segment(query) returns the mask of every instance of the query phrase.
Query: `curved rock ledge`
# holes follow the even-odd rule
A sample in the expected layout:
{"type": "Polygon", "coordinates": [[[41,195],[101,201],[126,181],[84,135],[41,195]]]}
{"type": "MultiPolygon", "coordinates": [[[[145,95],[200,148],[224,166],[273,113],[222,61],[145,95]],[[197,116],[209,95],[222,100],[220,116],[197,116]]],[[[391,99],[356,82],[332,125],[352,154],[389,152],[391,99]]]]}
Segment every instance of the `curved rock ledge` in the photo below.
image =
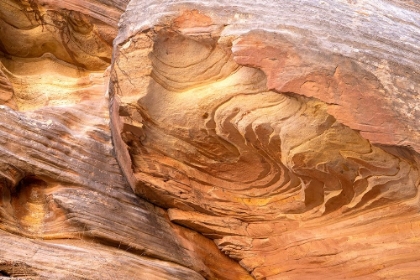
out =
{"type": "Polygon", "coordinates": [[[122,13],[116,8],[123,3],[73,1],[68,2],[2,1],[1,6],[1,40],[0,129],[0,277],[28,279],[252,279],[245,269],[220,251],[214,242],[193,231],[171,223],[165,211],[135,196],[122,175],[115,156],[110,134],[106,83],[109,76],[105,70],[111,60],[111,42],[116,33],[117,17],[101,21],[107,12],[106,17],[122,13]],[[25,54],[19,51],[11,38],[22,41],[21,49],[31,51],[25,54]],[[68,33],[65,41],[61,41],[57,23],[68,33]],[[50,23],[53,14],[60,21],[50,23]]]}
{"type": "MultiPolygon", "coordinates": [[[[261,7],[242,1],[239,6],[209,1],[203,3],[179,2],[175,5],[155,6],[153,2],[131,1],[121,21],[122,31],[117,39],[111,74],[111,126],[118,162],[136,194],[169,210],[169,216],[172,221],[198,231],[215,240],[221,250],[240,263],[257,279],[314,279],[314,274],[333,279],[351,277],[379,278],[408,277],[416,268],[417,253],[409,257],[401,252],[417,248],[416,231],[410,229],[418,223],[418,189],[420,185],[417,121],[396,107],[395,100],[419,103],[413,86],[419,82],[414,65],[409,60],[394,61],[390,53],[418,58],[416,48],[406,52],[390,41],[375,37],[372,44],[382,44],[373,55],[362,43],[352,42],[352,48],[361,48],[348,54],[342,49],[327,48],[343,33],[333,28],[327,40],[319,43],[319,34],[328,27],[325,21],[315,28],[318,18],[290,17],[286,15],[292,4],[282,3],[283,13],[276,18],[268,2],[261,7]],[[146,22],[136,11],[153,12],[146,22]],[[386,53],[386,69],[375,62],[386,53]],[[404,71],[405,84],[395,80],[404,71]]],[[[343,17],[355,12],[371,13],[369,4],[346,3],[341,5],[343,17]]],[[[314,12],[332,4],[325,0],[321,5],[296,7],[295,16],[311,8],[314,12]]],[[[358,18],[360,34],[372,24],[358,18]]],[[[400,22],[400,32],[410,34],[411,28],[400,22]]],[[[408,17],[418,29],[420,25],[414,18],[408,17]]],[[[384,19],[371,16],[371,21],[384,19]]],[[[418,114],[414,104],[412,113],[418,114]]]]}
{"type": "Polygon", "coordinates": [[[419,271],[419,234],[420,141],[419,118],[420,6],[412,1],[307,0],[283,1],[106,0],[70,1],[34,0],[3,0],[0,7],[0,279],[389,279],[416,279],[419,271]]]}

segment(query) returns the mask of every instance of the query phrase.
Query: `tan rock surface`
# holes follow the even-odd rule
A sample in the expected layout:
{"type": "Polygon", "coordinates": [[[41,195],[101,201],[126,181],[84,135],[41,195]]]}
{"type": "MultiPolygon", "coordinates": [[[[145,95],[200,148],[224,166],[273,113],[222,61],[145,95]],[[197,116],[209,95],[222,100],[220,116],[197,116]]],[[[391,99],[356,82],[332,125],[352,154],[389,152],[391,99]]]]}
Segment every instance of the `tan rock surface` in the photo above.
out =
{"type": "Polygon", "coordinates": [[[257,279],[335,279],[352,278],[379,279],[410,278],[418,272],[419,177],[419,125],[418,73],[419,51],[413,30],[420,30],[419,14],[416,6],[408,6],[404,20],[394,21],[402,10],[398,3],[386,0],[375,6],[367,1],[277,2],[256,4],[248,0],[233,4],[227,1],[176,2],[157,5],[155,1],[131,1],[122,19],[122,30],[117,37],[114,62],[111,71],[111,124],[118,161],[131,186],[138,195],[169,210],[169,216],[172,221],[198,231],[215,240],[221,250],[240,263],[257,279]],[[324,21],[320,17],[322,12],[328,15],[324,21]],[[393,38],[397,33],[401,41],[393,38]]]}
{"type": "MultiPolygon", "coordinates": [[[[155,279],[201,279],[205,277],[211,279],[247,278],[247,274],[236,264],[221,253],[213,243],[202,236],[171,224],[164,211],[134,196],[122,177],[114,156],[109,134],[106,99],[102,97],[74,105],[46,107],[40,110],[22,113],[14,111],[5,107],[1,108],[1,160],[2,196],[0,212],[2,234],[8,236],[4,231],[16,234],[13,242],[5,237],[0,250],[1,261],[8,263],[20,263],[31,268],[33,275],[41,278],[80,279],[87,277],[91,279],[115,279],[115,275],[119,275],[120,279],[131,279],[156,272],[155,279]],[[51,245],[54,255],[38,254],[36,247],[41,251],[48,251],[51,245]],[[29,263],[24,256],[32,252],[35,256],[29,263]],[[14,247],[15,242],[24,242],[20,250],[14,247]],[[113,274],[104,274],[103,269],[113,269],[113,274]],[[35,243],[26,238],[37,239],[35,243]],[[139,268],[131,267],[131,262],[139,268]]],[[[12,276],[19,276],[8,268],[4,272],[12,276]]]]}
{"type": "Polygon", "coordinates": [[[110,133],[106,82],[109,74],[105,70],[111,60],[111,42],[116,33],[116,23],[124,3],[92,2],[38,2],[11,1],[1,3],[1,40],[3,48],[1,57],[0,112],[0,276],[30,279],[252,279],[245,269],[220,251],[214,242],[191,230],[171,223],[165,211],[135,196],[122,175],[114,154],[110,133]],[[61,41],[57,24],[63,27],[68,37],[61,41]],[[15,41],[21,41],[22,52],[15,41]],[[59,16],[59,22],[49,22],[59,16]]]}
{"type": "MultiPolygon", "coordinates": [[[[329,108],[336,118],[353,129],[360,130],[362,135],[374,143],[409,146],[418,151],[419,135],[418,125],[419,111],[418,102],[419,96],[417,86],[419,82],[418,62],[420,61],[418,39],[419,29],[418,5],[412,1],[389,0],[371,2],[354,0],[326,1],[313,2],[309,0],[289,1],[263,1],[259,2],[244,0],[233,3],[226,1],[155,1],[131,1],[122,17],[124,23],[117,39],[117,43],[121,44],[131,36],[154,25],[169,24],[170,18],[177,18],[182,11],[196,9],[212,19],[212,24],[207,24],[209,31],[202,26],[195,32],[208,32],[219,27],[222,37],[232,38],[232,50],[238,63],[263,69],[267,76],[267,88],[282,92],[293,90],[297,93],[316,97],[325,102],[339,105],[338,109],[329,108]],[[369,94],[368,104],[373,104],[381,111],[377,112],[368,107],[370,113],[389,118],[395,117],[394,122],[401,122],[396,124],[378,123],[378,119],[370,120],[363,116],[366,110],[358,108],[362,103],[357,98],[360,94],[360,87],[349,91],[351,79],[365,82],[359,86],[369,94]],[[324,90],[331,82],[338,83],[349,70],[354,77],[346,76],[340,87],[335,89],[333,83],[329,90],[324,90]],[[299,89],[302,81],[308,83],[299,89]],[[369,90],[363,88],[365,83],[369,90]]],[[[187,25],[180,28],[187,34],[195,29],[187,25]]]]}
{"type": "Polygon", "coordinates": [[[419,189],[420,185],[419,74],[420,50],[420,6],[412,1],[387,0],[373,1],[346,0],[242,1],[69,0],[3,0],[0,7],[0,279],[418,279],[420,243],[419,189]]]}

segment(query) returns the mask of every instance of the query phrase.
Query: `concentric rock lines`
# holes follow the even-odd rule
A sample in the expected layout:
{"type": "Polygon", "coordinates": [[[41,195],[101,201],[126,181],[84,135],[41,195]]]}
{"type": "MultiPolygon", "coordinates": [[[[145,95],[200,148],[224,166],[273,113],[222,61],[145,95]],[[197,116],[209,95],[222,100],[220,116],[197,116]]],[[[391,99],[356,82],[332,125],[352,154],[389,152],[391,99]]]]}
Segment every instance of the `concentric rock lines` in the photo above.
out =
{"type": "Polygon", "coordinates": [[[50,0],[2,0],[0,9],[0,278],[17,277],[24,279],[406,279],[418,279],[420,243],[419,189],[420,185],[419,72],[420,8],[412,1],[383,0],[375,1],[299,0],[295,1],[123,0],[54,1],[50,0]]]}
{"type": "MultiPolygon", "coordinates": [[[[141,49],[135,49],[134,53],[140,52],[140,57],[131,54],[129,60],[126,54],[130,49],[122,49],[118,65],[129,62],[131,67],[143,67],[148,64],[152,70],[144,78],[134,72],[123,78],[129,80],[148,79],[147,91],[143,93],[137,101],[133,102],[129,93],[131,103],[125,105],[122,90],[120,113],[123,121],[121,135],[123,140],[129,147],[134,175],[139,182],[135,189],[140,193],[149,191],[169,198],[162,201],[164,207],[173,207],[177,201],[188,204],[192,209],[228,214],[247,220],[264,217],[271,219],[282,217],[286,214],[303,214],[320,215],[339,209],[343,211],[380,205],[394,199],[406,199],[416,196],[418,183],[418,170],[413,162],[398,158],[369,143],[356,132],[341,124],[326,112],[326,107],[322,102],[297,96],[292,93],[278,93],[266,90],[266,76],[260,70],[235,64],[228,47],[217,43],[210,34],[184,35],[180,32],[163,30],[156,33],[151,54],[145,58],[141,49]],[[133,122],[138,125],[133,129],[133,122]]],[[[115,77],[125,76],[125,72],[116,68],[115,77]]]]}
{"type": "MultiPolygon", "coordinates": [[[[378,275],[384,266],[365,271],[366,262],[345,258],[340,252],[354,252],[356,257],[362,254],[348,236],[362,234],[357,216],[366,213],[391,213],[389,204],[412,210],[417,201],[419,183],[418,154],[408,149],[373,145],[358,132],[341,123],[334,116],[342,117],[348,112],[338,113],[351,91],[369,96],[374,100],[377,93],[385,91],[376,77],[362,68],[357,62],[333,54],[333,63],[300,48],[284,36],[264,31],[256,31],[240,36],[229,35],[207,15],[196,10],[187,10],[157,26],[126,38],[118,37],[120,43],[111,75],[113,137],[117,148],[117,157],[124,172],[136,193],[159,205],[170,209],[169,216],[172,221],[194,229],[215,240],[221,250],[238,261],[259,280],[268,277],[304,277],[325,267],[347,264],[350,269],[334,268],[324,276],[342,275],[347,276],[378,275]],[[354,221],[356,229],[351,233],[345,233],[345,220],[354,221]],[[330,96],[338,103],[324,103],[330,96]],[[333,228],[318,229],[325,223],[333,228]],[[314,268],[311,262],[325,264],[314,268]],[[325,63],[325,68],[310,63],[325,63]],[[336,61],[336,67],[326,71],[336,61]],[[332,232],[343,231],[336,236],[332,232]]],[[[386,121],[391,116],[381,104],[371,104],[377,113],[367,120],[367,126],[386,121]]],[[[367,238],[373,242],[365,246],[373,255],[382,250],[375,236],[367,238]]],[[[357,115],[352,113],[343,123],[357,122],[357,115]]],[[[387,228],[385,218],[375,222],[387,228]]],[[[392,118],[390,127],[397,125],[392,118]]],[[[406,275],[403,267],[399,273],[406,275]]],[[[382,141],[388,145],[389,138],[382,141]]]]}
{"type": "MultiPolygon", "coordinates": [[[[163,210],[135,196],[122,175],[116,159],[109,128],[108,100],[106,94],[106,82],[108,75],[104,70],[110,61],[111,42],[117,28],[108,22],[98,22],[98,16],[91,12],[81,15],[82,7],[74,11],[66,9],[78,4],[70,2],[56,6],[52,3],[10,1],[2,4],[0,41],[5,43],[1,46],[0,127],[0,276],[21,277],[28,279],[205,279],[251,279],[248,273],[238,264],[220,252],[214,242],[188,229],[172,224],[163,210]],[[11,39],[13,35],[19,41],[26,35],[29,41],[23,41],[21,47],[33,52],[25,53],[19,52],[11,39]],[[66,41],[57,41],[57,24],[61,24],[69,37],[65,37],[66,41]],[[19,19],[21,11],[28,13],[25,27],[9,23],[13,21],[23,24],[24,20],[19,19]],[[53,14],[57,22],[50,23],[53,14]]],[[[97,2],[111,12],[116,8],[97,2]]]]}

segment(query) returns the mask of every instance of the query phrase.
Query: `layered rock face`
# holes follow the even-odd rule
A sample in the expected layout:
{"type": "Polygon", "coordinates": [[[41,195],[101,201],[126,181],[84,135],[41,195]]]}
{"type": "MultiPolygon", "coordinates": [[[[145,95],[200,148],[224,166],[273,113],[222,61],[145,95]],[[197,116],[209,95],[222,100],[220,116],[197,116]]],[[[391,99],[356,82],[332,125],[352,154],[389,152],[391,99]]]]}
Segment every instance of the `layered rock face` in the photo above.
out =
{"type": "Polygon", "coordinates": [[[0,190],[0,278],[45,279],[252,279],[245,269],[220,251],[214,242],[193,231],[171,223],[165,210],[157,207],[134,195],[121,173],[112,144],[109,123],[106,68],[111,61],[112,41],[117,31],[116,23],[126,3],[76,1],[63,3],[59,1],[41,2],[7,1],[1,3],[2,83],[0,114],[0,190]]]}
{"type": "Polygon", "coordinates": [[[377,8],[365,3],[310,2],[254,5],[243,0],[240,6],[206,1],[194,6],[188,2],[165,6],[132,1],[122,19],[126,24],[116,41],[115,60],[111,73],[112,87],[112,128],[117,157],[124,173],[137,194],[169,210],[169,216],[172,221],[198,231],[215,240],[221,250],[240,263],[257,279],[374,278],[411,277],[417,269],[418,254],[412,252],[419,246],[417,241],[419,172],[418,141],[418,47],[409,48],[413,26],[419,30],[418,13],[410,11],[402,24],[386,20],[394,15],[372,14],[382,9],[395,13],[404,11],[394,3],[381,3],[377,8]],[[145,22],[137,11],[153,14],[145,22]],[[391,40],[396,33],[405,40],[391,40]],[[328,13],[327,19],[321,21],[320,15],[328,13]],[[339,15],[331,14],[339,8],[339,15]]]}
{"type": "Polygon", "coordinates": [[[278,2],[180,1],[17,1],[7,0],[0,4],[0,49],[1,53],[0,92],[0,154],[1,201],[0,208],[0,275],[33,279],[310,279],[416,279],[419,272],[420,225],[418,189],[420,185],[419,74],[420,6],[407,1],[282,1],[278,2]]]}

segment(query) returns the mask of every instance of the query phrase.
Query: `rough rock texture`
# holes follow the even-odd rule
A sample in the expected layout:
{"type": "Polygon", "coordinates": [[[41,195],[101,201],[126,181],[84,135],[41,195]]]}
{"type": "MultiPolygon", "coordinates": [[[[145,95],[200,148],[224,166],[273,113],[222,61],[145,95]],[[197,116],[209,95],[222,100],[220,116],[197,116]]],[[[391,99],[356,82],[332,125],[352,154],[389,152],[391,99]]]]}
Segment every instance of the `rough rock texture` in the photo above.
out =
{"type": "Polygon", "coordinates": [[[257,279],[342,279],[348,277],[375,279],[415,278],[418,274],[419,178],[419,72],[420,50],[418,46],[420,26],[418,7],[409,3],[356,1],[241,1],[233,4],[229,1],[163,1],[130,1],[120,24],[122,28],[116,41],[111,76],[111,114],[113,135],[117,158],[131,186],[138,195],[169,210],[169,219],[214,239],[219,248],[242,265],[257,279]]]}
{"type": "Polygon", "coordinates": [[[171,223],[165,211],[135,196],[122,175],[114,155],[109,126],[108,102],[106,92],[107,74],[103,72],[111,60],[111,42],[116,33],[116,23],[122,8],[122,3],[98,2],[71,2],[49,1],[52,3],[8,1],[1,3],[2,76],[0,96],[3,101],[0,109],[0,276],[29,279],[252,279],[245,269],[221,252],[213,242],[198,233],[171,223]],[[60,17],[60,22],[49,22],[55,16],[60,17]],[[63,29],[67,37],[59,37],[63,29]],[[21,42],[20,47],[12,38],[21,42]]]}
{"type": "Polygon", "coordinates": [[[420,218],[419,214],[420,160],[419,100],[420,26],[420,6],[413,1],[386,0],[374,1],[310,1],[220,1],[88,0],[84,1],[20,0],[2,0],[0,7],[0,278],[18,277],[28,279],[417,279],[420,272],[420,218]]]}

